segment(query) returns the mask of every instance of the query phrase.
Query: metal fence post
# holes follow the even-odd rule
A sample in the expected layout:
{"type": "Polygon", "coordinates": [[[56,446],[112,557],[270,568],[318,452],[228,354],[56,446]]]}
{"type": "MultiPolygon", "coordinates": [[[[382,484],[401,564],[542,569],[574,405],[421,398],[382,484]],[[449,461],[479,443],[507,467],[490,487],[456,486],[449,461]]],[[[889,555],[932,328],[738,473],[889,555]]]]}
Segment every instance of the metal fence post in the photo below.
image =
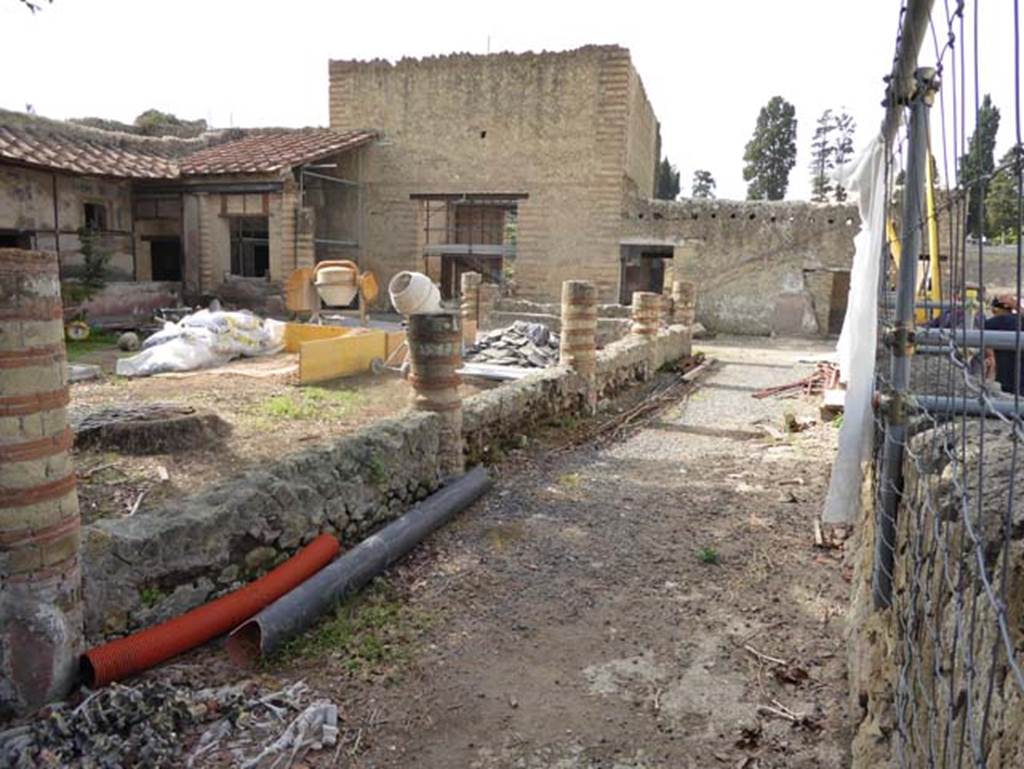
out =
{"type": "Polygon", "coordinates": [[[922,211],[921,207],[927,158],[929,110],[938,87],[935,69],[921,68],[915,71],[915,89],[911,97],[911,114],[908,132],[908,152],[903,203],[903,230],[901,238],[901,257],[897,282],[895,320],[888,334],[890,350],[890,391],[885,400],[885,434],[881,464],[880,495],[875,545],[875,558],[872,584],[875,609],[884,609],[891,605],[897,510],[902,493],[904,448],[907,435],[906,403],[910,377],[910,366],[913,347],[914,312],[918,259],[921,248],[922,211]]]}

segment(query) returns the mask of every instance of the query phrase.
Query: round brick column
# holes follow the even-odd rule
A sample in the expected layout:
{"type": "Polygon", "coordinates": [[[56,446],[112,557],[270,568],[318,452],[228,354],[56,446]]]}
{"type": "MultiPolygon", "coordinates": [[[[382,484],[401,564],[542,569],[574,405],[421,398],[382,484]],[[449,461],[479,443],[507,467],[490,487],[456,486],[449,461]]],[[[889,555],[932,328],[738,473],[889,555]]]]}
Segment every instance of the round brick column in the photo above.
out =
{"type": "Polygon", "coordinates": [[[442,419],[439,447],[439,464],[443,477],[461,475],[465,469],[462,434],[462,404],[459,392],[460,378],[456,372],[461,364],[461,336],[458,316],[446,313],[410,315],[407,335],[411,365],[410,380],[413,386],[412,407],[418,410],[436,412],[442,419]]]}
{"type": "Polygon", "coordinates": [[[653,337],[657,335],[660,323],[661,309],[661,295],[653,292],[634,292],[632,299],[632,325],[630,330],[632,334],[645,337],[653,337]]]}
{"type": "Polygon", "coordinates": [[[477,272],[467,272],[462,274],[460,279],[461,297],[460,307],[462,324],[462,337],[464,345],[471,345],[475,343],[479,325],[480,297],[480,287],[483,277],[477,272]]]}
{"type": "Polygon", "coordinates": [[[596,364],[597,292],[594,283],[586,281],[571,280],[563,282],[561,300],[560,363],[567,366],[585,376],[594,376],[596,364]]]}
{"type": "Polygon", "coordinates": [[[28,711],[67,694],[73,681],[82,644],[82,612],[80,602],[80,523],[74,471],[69,451],[74,439],[65,414],[69,398],[57,257],[53,254],[0,248],[0,720],[6,714],[28,711]]]}
{"type": "Polygon", "coordinates": [[[586,379],[586,402],[589,411],[594,412],[597,403],[596,375],[597,290],[593,283],[586,281],[569,280],[562,283],[561,308],[560,362],[576,372],[586,379]]]}
{"type": "Polygon", "coordinates": [[[673,281],[672,286],[673,314],[675,323],[691,327],[695,322],[695,312],[696,284],[689,281],[673,281]]]}

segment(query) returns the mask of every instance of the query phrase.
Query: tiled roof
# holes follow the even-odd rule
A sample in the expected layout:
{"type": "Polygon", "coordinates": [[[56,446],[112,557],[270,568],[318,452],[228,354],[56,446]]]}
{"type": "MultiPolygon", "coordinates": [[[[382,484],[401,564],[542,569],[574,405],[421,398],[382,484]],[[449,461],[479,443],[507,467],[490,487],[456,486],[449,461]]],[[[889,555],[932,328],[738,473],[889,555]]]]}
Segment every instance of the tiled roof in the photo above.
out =
{"type": "Polygon", "coordinates": [[[0,110],[0,160],[34,167],[79,174],[120,178],[173,179],[189,176],[276,172],[363,145],[376,137],[372,131],[338,132],[327,129],[259,129],[250,131],[234,129],[193,139],[143,137],[20,115],[0,110]]]}
{"type": "MultiPolygon", "coordinates": [[[[0,160],[8,160],[31,166],[80,174],[129,178],[167,178],[177,176],[177,168],[173,159],[154,152],[147,152],[115,133],[106,138],[98,132],[70,132],[66,134],[26,125],[8,126],[0,124],[0,160]]],[[[147,142],[136,142],[144,147],[147,142]]]]}
{"type": "Polygon", "coordinates": [[[182,176],[221,174],[235,174],[275,172],[320,159],[370,142],[376,135],[370,131],[357,131],[339,132],[328,129],[301,129],[288,131],[267,130],[259,132],[241,139],[210,147],[189,154],[178,162],[182,176]]]}

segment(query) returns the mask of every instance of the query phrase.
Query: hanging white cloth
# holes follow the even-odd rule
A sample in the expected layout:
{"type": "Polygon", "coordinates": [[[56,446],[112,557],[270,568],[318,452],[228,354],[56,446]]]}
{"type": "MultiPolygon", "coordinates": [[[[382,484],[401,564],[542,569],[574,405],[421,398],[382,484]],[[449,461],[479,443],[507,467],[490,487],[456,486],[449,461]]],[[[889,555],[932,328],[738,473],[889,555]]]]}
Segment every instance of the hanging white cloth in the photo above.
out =
{"type": "Polygon", "coordinates": [[[838,447],[822,517],[824,523],[849,524],[858,521],[865,462],[869,462],[872,451],[873,427],[872,407],[878,316],[878,285],[885,233],[885,143],[880,135],[850,163],[842,167],[836,174],[839,181],[857,201],[862,228],[854,240],[855,248],[846,313],[837,348],[841,381],[847,384],[843,422],[838,438],[838,447]]]}

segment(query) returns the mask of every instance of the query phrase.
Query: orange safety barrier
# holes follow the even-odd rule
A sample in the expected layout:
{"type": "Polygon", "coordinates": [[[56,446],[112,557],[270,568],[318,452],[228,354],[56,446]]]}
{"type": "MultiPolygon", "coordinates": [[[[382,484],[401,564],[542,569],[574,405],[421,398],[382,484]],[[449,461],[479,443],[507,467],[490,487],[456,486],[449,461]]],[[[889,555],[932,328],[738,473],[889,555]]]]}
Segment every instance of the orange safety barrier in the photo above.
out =
{"type": "Polygon", "coordinates": [[[80,658],[83,681],[92,689],[138,673],[226,633],[308,579],[335,558],[341,549],[337,539],[329,534],[323,534],[287,561],[250,584],[171,620],[89,650],[80,658]]]}

